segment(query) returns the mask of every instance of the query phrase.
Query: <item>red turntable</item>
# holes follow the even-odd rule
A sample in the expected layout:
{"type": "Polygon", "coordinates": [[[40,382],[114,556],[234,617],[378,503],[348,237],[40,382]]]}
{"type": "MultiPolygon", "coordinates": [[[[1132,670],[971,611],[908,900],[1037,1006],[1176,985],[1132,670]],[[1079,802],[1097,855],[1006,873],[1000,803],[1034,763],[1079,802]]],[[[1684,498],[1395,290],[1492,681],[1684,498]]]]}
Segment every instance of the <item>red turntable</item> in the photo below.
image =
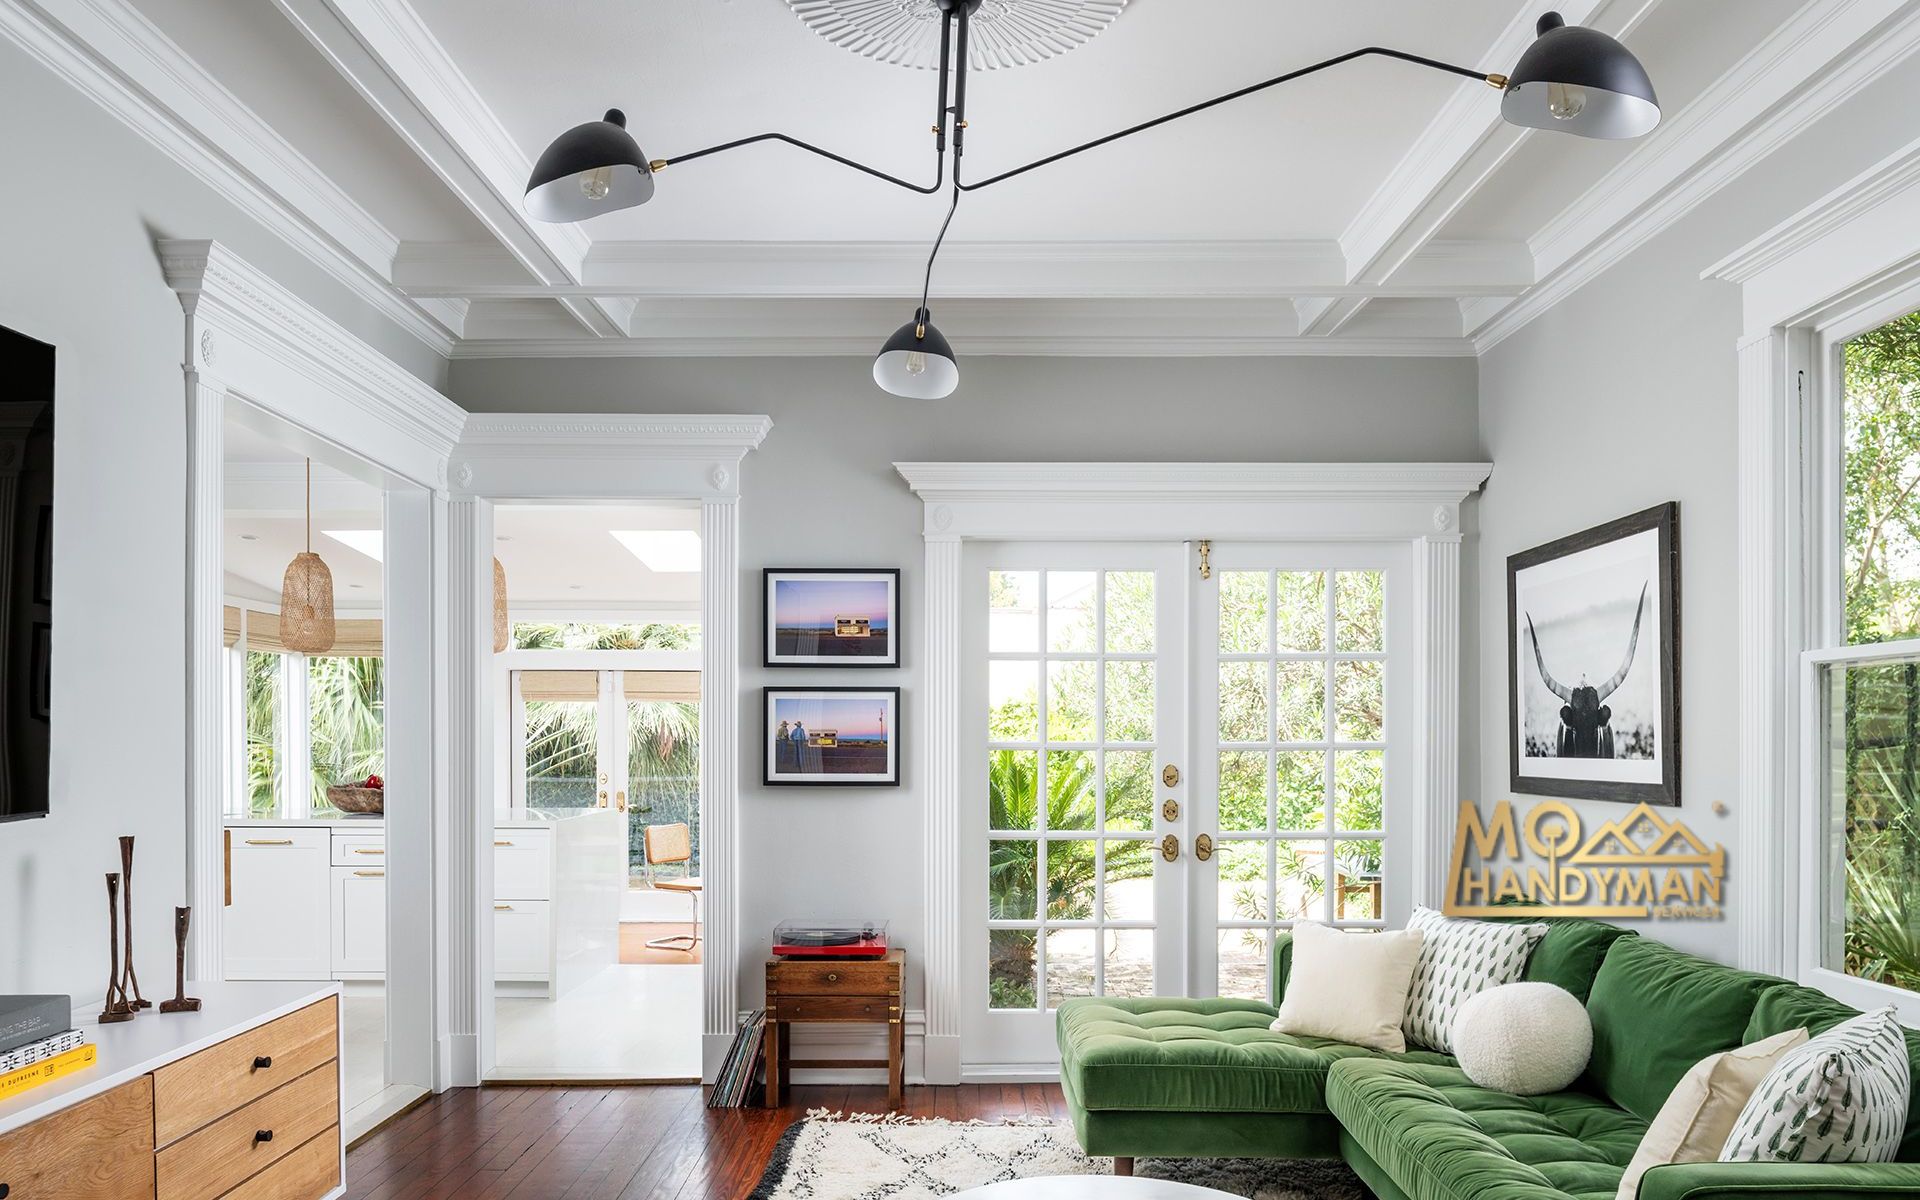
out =
{"type": "Polygon", "coordinates": [[[772,952],[775,956],[787,958],[840,958],[873,959],[884,957],[888,951],[888,923],[883,921],[794,921],[781,922],[774,931],[772,952]]]}

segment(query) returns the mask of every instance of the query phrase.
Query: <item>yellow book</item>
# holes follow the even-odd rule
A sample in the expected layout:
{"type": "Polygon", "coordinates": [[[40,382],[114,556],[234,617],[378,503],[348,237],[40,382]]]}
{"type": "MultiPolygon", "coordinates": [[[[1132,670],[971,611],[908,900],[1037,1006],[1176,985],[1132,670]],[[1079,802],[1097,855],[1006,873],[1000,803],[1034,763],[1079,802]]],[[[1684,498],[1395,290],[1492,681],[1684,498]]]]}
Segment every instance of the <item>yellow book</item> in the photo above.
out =
{"type": "Polygon", "coordinates": [[[0,1099],[6,1098],[64,1075],[93,1065],[97,1056],[97,1047],[90,1042],[56,1056],[0,1076],[0,1099]]]}

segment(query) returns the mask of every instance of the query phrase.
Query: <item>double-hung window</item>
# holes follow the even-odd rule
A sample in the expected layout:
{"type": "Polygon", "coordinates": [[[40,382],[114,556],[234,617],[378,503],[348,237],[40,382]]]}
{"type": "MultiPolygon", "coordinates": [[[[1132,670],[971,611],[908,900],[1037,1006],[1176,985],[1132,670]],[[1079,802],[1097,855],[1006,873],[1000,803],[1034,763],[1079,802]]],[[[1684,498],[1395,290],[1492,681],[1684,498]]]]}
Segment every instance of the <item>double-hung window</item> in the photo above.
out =
{"type": "Polygon", "coordinates": [[[1857,1005],[1895,1003],[1911,1021],[1920,1011],[1920,888],[1920,312],[1831,331],[1816,345],[1817,399],[1806,412],[1806,650],[1802,657],[1801,754],[1804,806],[1800,830],[1801,918],[1799,965],[1804,978],[1857,1005]]]}

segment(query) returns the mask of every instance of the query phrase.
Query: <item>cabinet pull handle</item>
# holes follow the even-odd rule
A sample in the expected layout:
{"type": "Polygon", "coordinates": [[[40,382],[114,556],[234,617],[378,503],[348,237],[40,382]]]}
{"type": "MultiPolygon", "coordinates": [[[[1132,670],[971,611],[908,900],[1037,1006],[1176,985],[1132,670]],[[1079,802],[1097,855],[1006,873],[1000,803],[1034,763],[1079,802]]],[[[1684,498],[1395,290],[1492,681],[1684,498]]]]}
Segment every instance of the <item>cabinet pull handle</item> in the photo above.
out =
{"type": "Polygon", "coordinates": [[[255,1144],[264,1143],[270,1143],[273,1139],[273,1131],[269,1129],[256,1130],[254,1137],[255,1144]]]}
{"type": "Polygon", "coordinates": [[[292,839],[250,839],[245,839],[245,845],[258,846],[290,846],[294,844],[292,839]]]}
{"type": "Polygon", "coordinates": [[[828,972],[825,977],[826,981],[830,983],[837,983],[839,978],[837,972],[828,972]]]}
{"type": "Polygon", "coordinates": [[[254,1057],[253,1064],[253,1068],[257,1070],[270,1068],[272,1065],[272,1060],[271,1056],[262,1055],[254,1057]]]}
{"type": "Polygon", "coordinates": [[[360,855],[384,855],[384,850],[381,848],[355,848],[353,852],[360,855]]]}
{"type": "Polygon", "coordinates": [[[511,904],[497,903],[494,906],[495,911],[512,911],[513,907],[511,904]]]}
{"type": "Polygon", "coordinates": [[[384,870],[373,870],[357,869],[352,873],[357,877],[384,877],[384,870]]]}
{"type": "Polygon", "coordinates": [[[507,840],[496,840],[493,844],[497,847],[509,847],[515,844],[511,841],[507,840]]]}
{"type": "Polygon", "coordinates": [[[0,1181],[0,1200],[5,1200],[10,1194],[10,1185],[0,1181]]]}

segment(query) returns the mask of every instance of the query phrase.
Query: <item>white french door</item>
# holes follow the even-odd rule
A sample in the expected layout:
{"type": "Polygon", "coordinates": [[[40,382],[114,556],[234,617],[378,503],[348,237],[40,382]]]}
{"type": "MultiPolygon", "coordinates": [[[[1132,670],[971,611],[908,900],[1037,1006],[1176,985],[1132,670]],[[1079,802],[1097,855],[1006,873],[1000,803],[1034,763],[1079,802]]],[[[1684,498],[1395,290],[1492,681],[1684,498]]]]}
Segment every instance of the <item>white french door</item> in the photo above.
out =
{"type": "Polygon", "coordinates": [[[1225,995],[1267,1000],[1266,954],[1273,932],[1305,918],[1365,929],[1404,919],[1409,906],[1388,838],[1399,808],[1393,784],[1406,738],[1389,734],[1389,714],[1411,711],[1410,681],[1393,660],[1412,640],[1410,551],[1398,545],[1212,545],[1205,578],[1193,543],[977,543],[964,548],[963,841],[962,882],[966,1068],[979,1076],[1055,1060],[1053,1009],[1070,996],[1225,995]]]}

